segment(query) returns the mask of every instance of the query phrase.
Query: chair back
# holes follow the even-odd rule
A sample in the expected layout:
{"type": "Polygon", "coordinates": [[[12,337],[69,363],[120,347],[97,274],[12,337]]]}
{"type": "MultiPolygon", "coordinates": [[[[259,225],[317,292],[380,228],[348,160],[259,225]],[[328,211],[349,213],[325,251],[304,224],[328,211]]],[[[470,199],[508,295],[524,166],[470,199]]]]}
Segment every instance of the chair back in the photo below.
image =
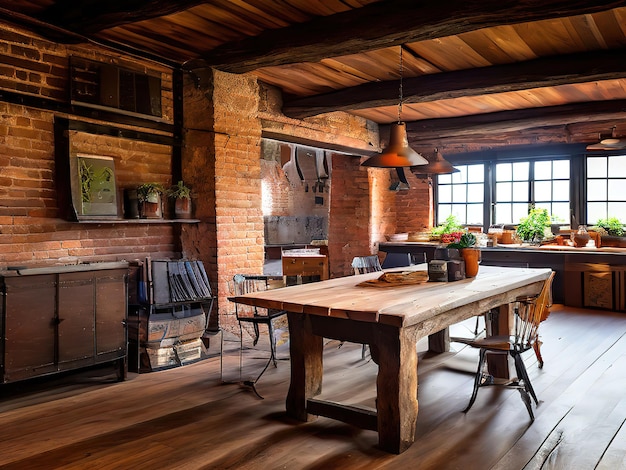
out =
{"type": "MultiPolygon", "coordinates": [[[[236,274],[233,278],[232,284],[230,288],[231,292],[236,296],[243,295],[249,293],[263,291],[276,287],[283,287],[284,283],[281,277],[277,277],[262,275],[236,274]],[[280,281],[272,282],[280,278],[280,281]]],[[[264,315],[268,313],[267,309],[263,308],[259,308],[242,304],[235,303],[235,308],[237,317],[255,315],[253,316],[264,315]]]]}
{"type": "Polygon", "coordinates": [[[514,344],[515,348],[522,352],[530,348],[538,337],[538,329],[540,322],[547,318],[551,304],[551,291],[552,281],[556,273],[552,272],[549,277],[544,283],[542,290],[537,296],[518,298],[515,307],[515,321],[514,344]]]}
{"type": "Polygon", "coordinates": [[[380,271],[382,271],[380,261],[377,255],[370,255],[368,256],[362,256],[354,257],[352,263],[352,267],[355,274],[362,274],[380,271]]]}

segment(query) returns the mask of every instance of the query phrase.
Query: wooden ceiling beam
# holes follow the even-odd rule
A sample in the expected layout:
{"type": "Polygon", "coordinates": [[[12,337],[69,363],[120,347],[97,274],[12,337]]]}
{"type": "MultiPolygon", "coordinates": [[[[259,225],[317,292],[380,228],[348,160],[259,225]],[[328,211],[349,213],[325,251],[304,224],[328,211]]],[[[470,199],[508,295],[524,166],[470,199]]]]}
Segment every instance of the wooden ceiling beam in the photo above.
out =
{"type": "Polygon", "coordinates": [[[97,0],[58,0],[53,3],[38,16],[39,20],[81,35],[87,36],[118,26],[168,15],[185,10],[206,2],[201,0],[109,0],[105,1],[97,0]]]}
{"type": "Polygon", "coordinates": [[[454,118],[445,118],[406,122],[408,141],[413,145],[423,141],[433,141],[441,138],[513,132],[535,128],[541,128],[554,126],[576,124],[584,122],[611,121],[624,121],[626,117],[626,100],[611,100],[563,105],[474,115],[454,118]]]}
{"type": "Polygon", "coordinates": [[[206,64],[226,72],[243,73],[264,67],[304,62],[317,62],[325,58],[352,54],[389,47],[400,44],[448,36],[499,25],[511,24],[592,13],[625,6],[626,1],[598,0],[592,3],[587,0],[532,0],[516,1],[490,0],[441,0],[437,2],[418,2],[414,0],[385,0],[331,16],[320,17],[308,22],[274,30],[267,30],[257,36],[219,46],[203,56],[206,64]]]}
{"type": "MultiPolygon", "coordinates": [[[[584,82],[622,78],[626,77],[626,49],[609,51],[598,51],[537,59],[526,62],[435,74],[403,79],[403,103],[422,103],[446,99],[514,91],[584,82]]],[[[323,94],[301,98],[285,96],[282,112],[288,117],[300,119],[326,113],[398,105],[399,80],[394,81],[374,82],[323,94]]]]}

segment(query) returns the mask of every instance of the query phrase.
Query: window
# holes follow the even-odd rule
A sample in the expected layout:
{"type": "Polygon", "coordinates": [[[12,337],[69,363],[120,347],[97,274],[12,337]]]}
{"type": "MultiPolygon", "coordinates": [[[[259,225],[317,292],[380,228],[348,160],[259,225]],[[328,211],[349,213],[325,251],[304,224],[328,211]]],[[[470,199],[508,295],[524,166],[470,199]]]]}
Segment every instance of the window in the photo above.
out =
{"type": "MultiPolygon", "coordinates": [[[[437,224],[441,224],[449,214],[453,214],[464,224],[481,225],[486,230],[491,224],[510,225],[519,223],[521,218],[527,216],[530,207],[545,208],[559,223],[568,224],[570,219],[570,159],[561,157],[549,158],[545,157],[513,158],[501,156],[488,163],[465,165],[455,165],[461,172],[437,176],[437,224]]],[[[624,177],[626,179],[626,161],[623,161],[624,177]]]]}
{"type": "Polygon", "coordinates": [[[462,224],[484,225],[484,212],[485,164],[475,164],[473,165],[454,165],[460,172],[437,176],[437,224],[441,224],[451,214],[455,215],[462,224]]]}
{"type": "Polygon", "coordinates": [[[626,176],[626,155],[606,156],[587,156],[586,162],[587,180],[586,195],[586,209],[587,213],[586,224],[593,225],[600,219],[615,217],[622,220],[626,211],[626,176]]]}

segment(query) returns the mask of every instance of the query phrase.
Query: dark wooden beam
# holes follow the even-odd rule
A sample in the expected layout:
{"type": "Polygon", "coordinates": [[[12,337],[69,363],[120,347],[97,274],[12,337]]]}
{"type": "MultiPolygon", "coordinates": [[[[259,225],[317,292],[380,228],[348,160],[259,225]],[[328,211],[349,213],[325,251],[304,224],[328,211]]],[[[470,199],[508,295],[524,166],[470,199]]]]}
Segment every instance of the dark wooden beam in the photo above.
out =
{"type": "MultiPolygon", "coordinates": [[[[408,139],[411,144],[423,141],[432,141],[440,138],[512,132],[528,129],[573,124],[584,122],[607,121],[615,120],[623,121],[626,117],[626,100],[611,100],[563,105],[475,115],[463,117],[434,119],[407,122],[406,126],[408,139]]],[[[386,126],[382,126],[381,133],[383,133],[386,126]]]]}
{"type": "Polygon", "coordinates": [[[86,36],[118,26],[168,15],[180,12],[206,2],[201,0],[178,0],[174,1],[154,0],[82,0],[78,2],[74,0],[59,0],[53,3],[38,16],[39,20],[50,23],[69,31],[86,36]]]}
{"type": "MultiPolygon", "coordinates": [[[[622,78],[626,77],[626,49],[610,51],[598,51],[537,59],[526,62],[435,74],[403,79],[403,103],[420,103],[460,97],[506,92],[584,82],[622,78]]],[[[301,98],[285,96],[282,112],[287,116],[298,119],[335,111],[347,111],[377,107],[397,105],[399,84],[397,81],[373,82],[329,93],[301,98]]]]}
{"type": "Polygon", "coordinates": [[[626,1],[599,0],[592,3],[586,0],[574,0],[567,2],[560,0],[530,0],[520,1],[498,0],[441,0],[437,2],[418,2],[414,0],[388,0],[370,4],[360,8],[275,30],[267,30],[257,36],[219,46],[203,57],[207,64],[223,71],[238,73],[249,72],[257,68],[303,62],[317,62],[324,58],[345,55],[407,43],[453,35],[488,27],[598,12],[626,5],[626,1]]]}

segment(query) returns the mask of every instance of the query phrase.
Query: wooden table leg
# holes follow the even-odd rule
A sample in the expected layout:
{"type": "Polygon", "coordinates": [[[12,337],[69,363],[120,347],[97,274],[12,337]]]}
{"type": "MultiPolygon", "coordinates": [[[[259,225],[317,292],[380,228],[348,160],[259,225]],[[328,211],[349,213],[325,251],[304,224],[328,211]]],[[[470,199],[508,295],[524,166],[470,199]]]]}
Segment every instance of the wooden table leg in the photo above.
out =
{"type": "Polygon", "coordinates": [[[415,339],[406,330],[380,324],[376,329],[374,344],[376,358],[379,368],[377,379],[377,411],[379,446],[384,450],[395,453],[401,453],[410,447],[414,441],[416,422],[418,410],[417,391],[417,357],[415,339]]]}
{"type": "Polygon", "coordinates": [[[314,420],[316,417],[307,413],[307,400],[321,393],[323,370],[323,337],[313,335],[309,316],[297,313],[288,312],[288,317],[290,337],[290,349],[291,379],[286,401],[286,410],[288,415],[297,419],[304,421],[314,420]]]}

